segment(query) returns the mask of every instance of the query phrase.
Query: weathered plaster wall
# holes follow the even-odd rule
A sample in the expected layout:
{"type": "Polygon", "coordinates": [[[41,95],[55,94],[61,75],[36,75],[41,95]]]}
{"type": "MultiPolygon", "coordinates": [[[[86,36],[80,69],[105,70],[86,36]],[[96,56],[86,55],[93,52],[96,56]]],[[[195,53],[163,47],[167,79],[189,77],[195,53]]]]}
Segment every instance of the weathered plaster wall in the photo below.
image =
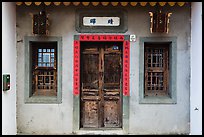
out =
{"type": "MultiPolygon", "coordinates": [[[[24,77],[23,79],[24,73],[24,43],[22,42],[17,43],[17,48],[18,62],[17,69],[18,73],[17,74],[18,78],[17,80],[18,84],[17,107],[18,111],[17,112],[17,122],[18,124],[17,129],[19,133],[46,134],[68,134],[72,132],[72,112],[73,108],[72,93],[72,77],[73,79],[72,72],[72,52],[73,34],[77,34],[74,30],[74,17],[75,19],[74,9],[67,10],[66,8],[60,8],[52,9],[51,7],[47,9],[50,14],[50,18],[49,16],[51,26],[50,33],[51,36],[62,36],[62,59],[63,57],[62,64],[63,64],[62,69],[62,103],[60,104],[25,104],[24,101],[24,77]]],[[[26,7],[21,10],[17,8],[17,40],[23,40],[25,36],[32,36],[32,19],[29,13],[35,13],[39,12],[40,8],[36,9],[37,8],[30,8],[26,7]]]]}
{"type": "MultiPolygon", "coordinates": [[[[134,7],[119,7],[128,10],[128,31],[124,34],[134,34],[138,37],[136,42],[131,42],[130,57],[130,105],[129,128],[129,134],[188,134],[189,132],[190,112],[189,108],[190,78],[190,32],[190,7],[177,7],[179,6],[171,7],[167,6],[163,11],[171,12],[173,13],[170,19],[170,30],[169,34],[151,34],[149,30],[149,11],[154,10],[154,7],[142,7],[138,6],[134,7]],[[139,37],[148,37],[177,36],[177,104],[139,104],[139,78],[139,37]]],[[[49,18],[51,26],[50,31],[50,36],[62,36],[62,65],[62,104],[24,104],[24,97],[24,71],[24,43],[22,42],[17,43],[17,120],[18,133],[49,134],[70,134],[72,131],[73,103],[72,89],[73,71],[72,67],[73,63],[73,36],[80,33],[75,32],[75,10],[80,7],[69,7],[61,6],[57,7],[48,6],[45,10],[50,14],[49,18]]],[[[32,20],[29,13],[37,13],[40,9],[40,7],[21,7],[17,7],[17,40],[23,40],[24,36],[32,36],[32,20]]],[[[108,8],[113,10],[115,7],[103,7],[104,9],[108,8]]]]}
{"type": "Polygon", "coordinates": [[[2,94],[2,134],[5,135],[15,135],[16,133],[16,45],[16,38],[15,34],[16,30],[16,10],[15,3],[9,2],[3,2],[2,5],[2,94]],[[3,91],[3,74],[10,74],[10,90],[6,91],[3,91]]]}
{"type": "Polygon", "coordinates": [[[159,134],[189,134],[189,96],[190,88],[189,84],[190,80],[190,21],[190,9],[185,7],[176,7],[171,9],[167,8],[166,9],[167,12],[172,12],[172,16],[170,18],[170,30],[169,34],[150,34],[149,27],[149,16],[148,11],[152,11],[149,8],[133,8],[128,10],[129,15],[128,30],[128,34],[136,34],[138,38],[138,41],[135,43],[132,42],[130,52],[131,52],[130,65],[131,66],[130,73],[130,127],[129,131],[134,134],[134,133],[139,134],[159,134]],[[149,37],[176,36],[177,38],[177,92],[177,104],[139,104],[139,85],[144,83],[139,83],[139,37],[149,37]]]}

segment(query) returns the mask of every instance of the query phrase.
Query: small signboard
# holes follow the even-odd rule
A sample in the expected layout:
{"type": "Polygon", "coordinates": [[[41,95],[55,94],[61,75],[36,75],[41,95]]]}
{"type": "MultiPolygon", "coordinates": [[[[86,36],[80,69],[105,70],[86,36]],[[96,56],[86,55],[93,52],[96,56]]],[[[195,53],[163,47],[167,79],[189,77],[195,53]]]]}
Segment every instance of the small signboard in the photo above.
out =
{"type": "Polygon", "coordinates": [[[132,41],[135,42],[136,40],[136,35],[132,34],[131,33],[130,38],[131,43],[132,41]]]}

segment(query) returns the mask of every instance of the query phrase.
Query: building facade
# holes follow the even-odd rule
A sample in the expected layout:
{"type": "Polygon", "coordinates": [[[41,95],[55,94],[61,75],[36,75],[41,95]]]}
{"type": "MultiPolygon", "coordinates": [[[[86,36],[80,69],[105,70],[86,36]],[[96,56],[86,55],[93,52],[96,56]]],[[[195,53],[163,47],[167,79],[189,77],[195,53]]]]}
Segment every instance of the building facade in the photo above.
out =
{"type": "Polygon", "coordinates": [[[16,133],[19,134],[191,134],[191,113],[199,111],[202,108],[195,103],[195,106],[191,106],[192,80],[192,50],[192,20],[191,22],[192,3],[179,3],[111,2],[55,2],[32,2],[22,3],[16,3],[16,133]]]}

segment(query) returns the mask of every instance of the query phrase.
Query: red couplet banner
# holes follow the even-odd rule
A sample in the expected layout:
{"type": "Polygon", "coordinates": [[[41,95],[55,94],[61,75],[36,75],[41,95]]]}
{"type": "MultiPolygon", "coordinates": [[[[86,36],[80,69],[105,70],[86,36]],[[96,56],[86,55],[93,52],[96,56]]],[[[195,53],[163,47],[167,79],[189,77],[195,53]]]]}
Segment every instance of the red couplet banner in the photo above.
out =
{"type": "Polygon", "coordinates": [[[123,95],[125,96],[129,96],[129,76],[130,70],[129,72],[130,68],[130,65],[129,67],[130,61],[130,42],[126,40],[126,41],[123,42],[123,95]]]}
{"type": "Polygon", "coordinates": [[[80,91],[80,41],[116,41],[122,41],[123,43],[123,95],[125,96],[129,96],[129,83],[130,63],[130,43],[129,41],[124,39],[124,35],[80,35],[79,38],[79,40],[75,40],[74,43],[74,69],[73,67],[74,74],[73,72],[74,76],[73,89],[74,87],[73,94],[75,95],[79,95],[80,91]]]}
{"type": "Polygon", "coordinates": [[[80,41],[124,41],[124,36],[122,35],[80,35],[80,41]]]}
{"type": "Polygon", "coordinates": [[[80,92],[80,42],[78,41],[74,41],[74,70],[73,68],[74,73],[72,74],[74,74],[74,78],[73,87],[74,88],[73,93],[74,95],[78,95],[80,92]]]}

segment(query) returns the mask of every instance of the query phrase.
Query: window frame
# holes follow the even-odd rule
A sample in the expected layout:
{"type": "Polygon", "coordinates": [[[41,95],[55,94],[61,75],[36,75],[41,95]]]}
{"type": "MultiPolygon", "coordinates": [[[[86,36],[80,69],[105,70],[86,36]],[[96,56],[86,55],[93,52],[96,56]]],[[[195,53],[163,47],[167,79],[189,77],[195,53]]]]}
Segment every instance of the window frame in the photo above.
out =
{"type": "Polygon", "coordinates": [[[25,43],[24,54],[24,60],[25,58],[24,64],[25,71],[24,69],[24,80],[25,85],[24,90],[24,99],[25,103],[52,103],[58,104],[62,103],[62,63],[62,37],[48,36],[25,36],[24,39],[25,43]],[[34,42],[57,42],[57,82],[57,96],[32,96],[32,62],[31,53],[32,55],[31,48],[32,48],[31,43],[34,42]]]}
{"type": "MultiPolygon", "coordinates": [[[[145,65],[144,70],[145,68],[145,73],[144,77],[145,81],[145,96],[167,96],[169,92],[168,91],[168,84],[169,80],[168,79],[169,71],[168,66],[169,62],[168,58],[169,54],[168,55],[169,50],[169,46],[166,46],[167,44],[169,45],[169,43],[146,43],[144,44],[145,48],[144,50],[145,56],[145,62],[144,66],[145,65]],[[158,89],[156,89],[155,90],[155,86],[150,86],[149,88],[152,88],[154,89],[154,93],[153,94],[151,89],[149,91],[148,88],[148,82],[151,82],[151,81],[148,81],[149,76],[148,73],[152,73],[152,74],[157,73],[156,77],[159,78],[159,82],[160,80],[158,72],[159,73],[163,73],[162,77],[163,81],[162,82],[163,87],[164,88],[159,90],[160,87],[161,89],[162,87],[158,86],[158,89]],[[163,51],[162,56],[163,56],[162,61],[162,66],[153,66],[153,65],[158,65],[158,63],[160,63],[161,59],[159,62],[156,62],[157,64],[155,64],[154,60],[155,59],[151,58],[151,63],[149,64],[145,64],[147,63],[148,63],[148,55],[149,55],[147,51],[145,50],[151,50],[151,53],[154,50],[158,50],[163,51]]],[[[151,80],[151,78],[153,83],[153,79],[154,75],[152,76],[151,74],[150,80],[151,80]]],[[[158,61],[157,58],[156,60],[158,61]]],[[[154,54],[153,56],[155,56],[154,54]]],[[[158,52],[157,53],[158,55],[158,52]]]]}
{"type": "Polygon", "coordinates": [[[32,55],[31,55],[33,60],[32,65],[32,83],[33,87],[32,88],[32,92],[33,96],[38,96],[38,94],[45,94],[45,96],[49,96],[52,94],[56,94],[55,96],[57,96],[57,79],[57,42],[33,42],[31,43],[32,47],[31,49],[32,55]],[[44,61],[46,55],[48,55],[48,62],[44,61]],[[53,60],[53,62],[51,62],[51,57],[53,60]],[[48,78],[48,81],[44,80],[48,78]],[[40,57],[40,61],[39,63],[39,59],[40,57]],[[53,57],[50,56],[54,55],[53,56],[53,57]],[[50,91],[45,91],[48,90],[50,91]],[[49,63],[49,67],[48,65],[49,63]],[[53,81],[52,79],[53,77],[53,81]]]}
{"type": "Polygon", "coordinates": [[[177,102],[177,95],[176,97],[177,92],[176,89],[177,77],[176,72],[177,74],[177,37],[140,37],[139,46],[139,66],[139,103],[142,104],[176,104],[177,102]],[[169,88],[169,96],[144,96],[144,74],[145,76],[144,63],[145,56],[144,49],[145,43],[148,43],[170,43],[169,46],[169,75],[168,79],[169,83],[168,82],[169,88]]]}

